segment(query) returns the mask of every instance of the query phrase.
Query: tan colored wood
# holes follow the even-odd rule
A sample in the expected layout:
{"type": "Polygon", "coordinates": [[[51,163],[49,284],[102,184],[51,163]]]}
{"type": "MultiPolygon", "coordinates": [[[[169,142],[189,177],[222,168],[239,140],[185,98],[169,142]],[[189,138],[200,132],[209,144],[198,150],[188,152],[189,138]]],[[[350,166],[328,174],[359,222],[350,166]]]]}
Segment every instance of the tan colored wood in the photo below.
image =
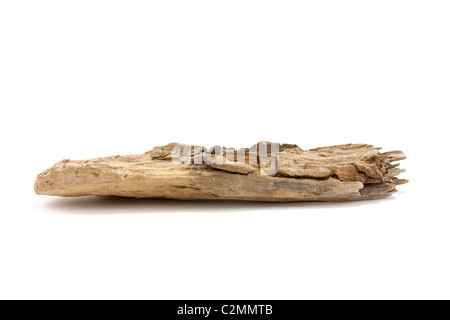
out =
{"type": "MultiPolygon", "coordinates": [[[[396,192],[396,186],[408,181],[395,177],[402,172],[393,162],[405,159],[405,155],[400,151],[382,153],[371,145],[361,144],[350,144],[318,148],[305,151],[295,145],[280,145],[277,161],[278,173],[270,175],[261,174],[268,166],[259,159],[259,150],[256,145],[248,149],[240,150],[245,156],[245,162],[220,163],[218,153],[210,155],[211,164],[205,163],[206,148],[193,149],[189,155],[193,161],[196,156],[203,160],[201,164],[177,164],[172,161],[171,154],[177,144],[169,144],[140,155],[115,156],[88,160],[64,160],[38,175],[35,185],[36,194],[69,197],[86,196],[90,195],[146,198],[191,200],[202,199],[226,199],[285,202],[292,201],[340,201],[374,199],[383,198],[396,192]],[[251,159],[257,159],[256,163],[252,163],[251,159]]],[[[231,149],[234,159],[238,159],[238,152],[231,149]]],[[[263,143],[269,147],[271,143],[263,143]]]]}

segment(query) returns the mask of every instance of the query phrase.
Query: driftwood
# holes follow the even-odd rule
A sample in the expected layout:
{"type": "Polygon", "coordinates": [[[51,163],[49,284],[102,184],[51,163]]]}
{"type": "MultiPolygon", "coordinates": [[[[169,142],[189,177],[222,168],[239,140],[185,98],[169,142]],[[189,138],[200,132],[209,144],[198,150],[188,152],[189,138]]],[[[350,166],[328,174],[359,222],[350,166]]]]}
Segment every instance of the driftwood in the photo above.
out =
{"type": "Polygon", "coordinates": [[[383,198],[396,192],[396,186],[408,181],[395,177],[402,172],[393,162],[407,158],[399,151],[380,153],[379,148],[364,144],[350,144],[319,148],[305,151],[295,145],[284,144],[280,145],[263,142],[248,149],[239,150],[218,148],[207,150],[202,147],[183,147],[190,152],[177,159],[182,161],[174,161],[174,150],[180,145],[174,144],[158,147],[142,155],[115,156],[82,161],[64,160],[38,175],[35,185],[36,194],[72,197],[92,195],[144,198],[189,200],[202,199],[226,199],[285,202],[290,201],[345,201],[383,198]],[[262,145],[270,151],[266,154],[274,160],[270,165],[261,160],[262,145]],[[278,152],[273,151],[274,146],[278,147],[278,152]]]}

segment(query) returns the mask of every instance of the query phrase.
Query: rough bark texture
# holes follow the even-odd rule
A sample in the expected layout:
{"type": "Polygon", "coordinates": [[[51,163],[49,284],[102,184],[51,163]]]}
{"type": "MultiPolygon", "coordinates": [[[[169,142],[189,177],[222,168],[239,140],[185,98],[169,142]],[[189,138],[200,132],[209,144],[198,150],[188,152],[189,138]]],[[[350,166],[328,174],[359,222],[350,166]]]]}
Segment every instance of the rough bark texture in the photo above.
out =
{"type": "MultiPolygon", "coordinates": [[[[379,148],[364,144],[350,144],[320,148],[304,151],[296,145],[284,144],[279,146],[277,173],[271,176],[260,174],[265,166],[259,161],[253,165],[249,159],[259,159],[257,145],[244,150],[246,163],[220,163],[214,153],[210,157],[212,164],[176,164],[171,161],[171,153],[176,144],[156,147],[151,151],[141,155],[116,156],[82,161],[64,160],[38,175],[35,185],[36,194],[72,197],[94,195],[104,196],[109,195],[142,198],[193,200],[198,199],[227,199],[282,202],[293,201],[341,201],[375,199],[386,197],[396,192],[396,186],[408,181],[395,177],[402,172],[393,162],[407,158],[401,151],[380,153],[379,148]]],[[[204,155],[206,151],[203,147],[200,152],[194,152],[192,147],[191,158],[204,155]]]]}

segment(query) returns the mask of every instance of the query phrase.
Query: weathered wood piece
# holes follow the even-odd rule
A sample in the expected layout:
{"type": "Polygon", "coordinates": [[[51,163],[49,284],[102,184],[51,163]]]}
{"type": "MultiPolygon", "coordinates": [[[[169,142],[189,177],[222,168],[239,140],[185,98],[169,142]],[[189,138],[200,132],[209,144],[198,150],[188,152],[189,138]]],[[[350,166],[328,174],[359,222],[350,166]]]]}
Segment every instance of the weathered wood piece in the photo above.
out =
{"type": "Polygon", "coordinates": [[[174,163],[172,155],[177,144],[156,147],[151,151],[141,155],[115,156],[82,161],[64,160],[38,175],[34,188],[37,194],[70,197],[86,196],[90,195],[164,199],[194,200],[199,199],[234,199],[239,200],[285,202],[292,201],[341,201],[375,199],[386,197],[396,192],[396,186],[408,181],[395,177],[402,172],[393,162],[405,159],[405,155],[400,151],[382,153],[371,145],[361,144],[350,144],[318,148],[305,151],[296,145],[280,144],[276,159],[276,172],[270,175],[263,174],[268,165],[260,160],[260,145],[271,147],[270,143],[265,142],[247,149],[223,149],[224,155],[201,147],[191,148],[186,160],[192,160],[191,163],[174,163]],[[226,159],[225,151],[232,155],[229,162],[219,161],[226,159]],[[244,155],[244,161],[239,161],[239,155],[244,155]]]}

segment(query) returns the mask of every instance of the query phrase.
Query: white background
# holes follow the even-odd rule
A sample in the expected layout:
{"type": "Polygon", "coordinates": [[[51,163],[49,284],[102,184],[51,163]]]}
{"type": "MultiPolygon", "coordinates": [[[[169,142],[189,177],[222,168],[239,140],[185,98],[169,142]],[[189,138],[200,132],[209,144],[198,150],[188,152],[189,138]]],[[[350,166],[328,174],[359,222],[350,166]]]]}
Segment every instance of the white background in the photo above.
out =
{"type": "Polygon", "coordinates": [[[444,1],[238,1],[1,1],[0,6],[0,105],[1,111],[0,298],[81,299],[279,299],[450,299],[450,221],[448,205],[448,109],[450,105],[450,2],[444,1]],[[385,200],[351,203],[311,203],[277,204],[226,202],[185,202],[91,198],[65,199],[34,195],[33,185],[36,175],[63,158],[81,159],[118,154],[138,154],[172,141],[210,146],[247,147],[261,140],[295,143],[304,148],[346,143],[371,143],[388,151],[401,149],[409,156],[401,165],[409,171],[400,177],[411,179],[396,195],[385,200]]]}

